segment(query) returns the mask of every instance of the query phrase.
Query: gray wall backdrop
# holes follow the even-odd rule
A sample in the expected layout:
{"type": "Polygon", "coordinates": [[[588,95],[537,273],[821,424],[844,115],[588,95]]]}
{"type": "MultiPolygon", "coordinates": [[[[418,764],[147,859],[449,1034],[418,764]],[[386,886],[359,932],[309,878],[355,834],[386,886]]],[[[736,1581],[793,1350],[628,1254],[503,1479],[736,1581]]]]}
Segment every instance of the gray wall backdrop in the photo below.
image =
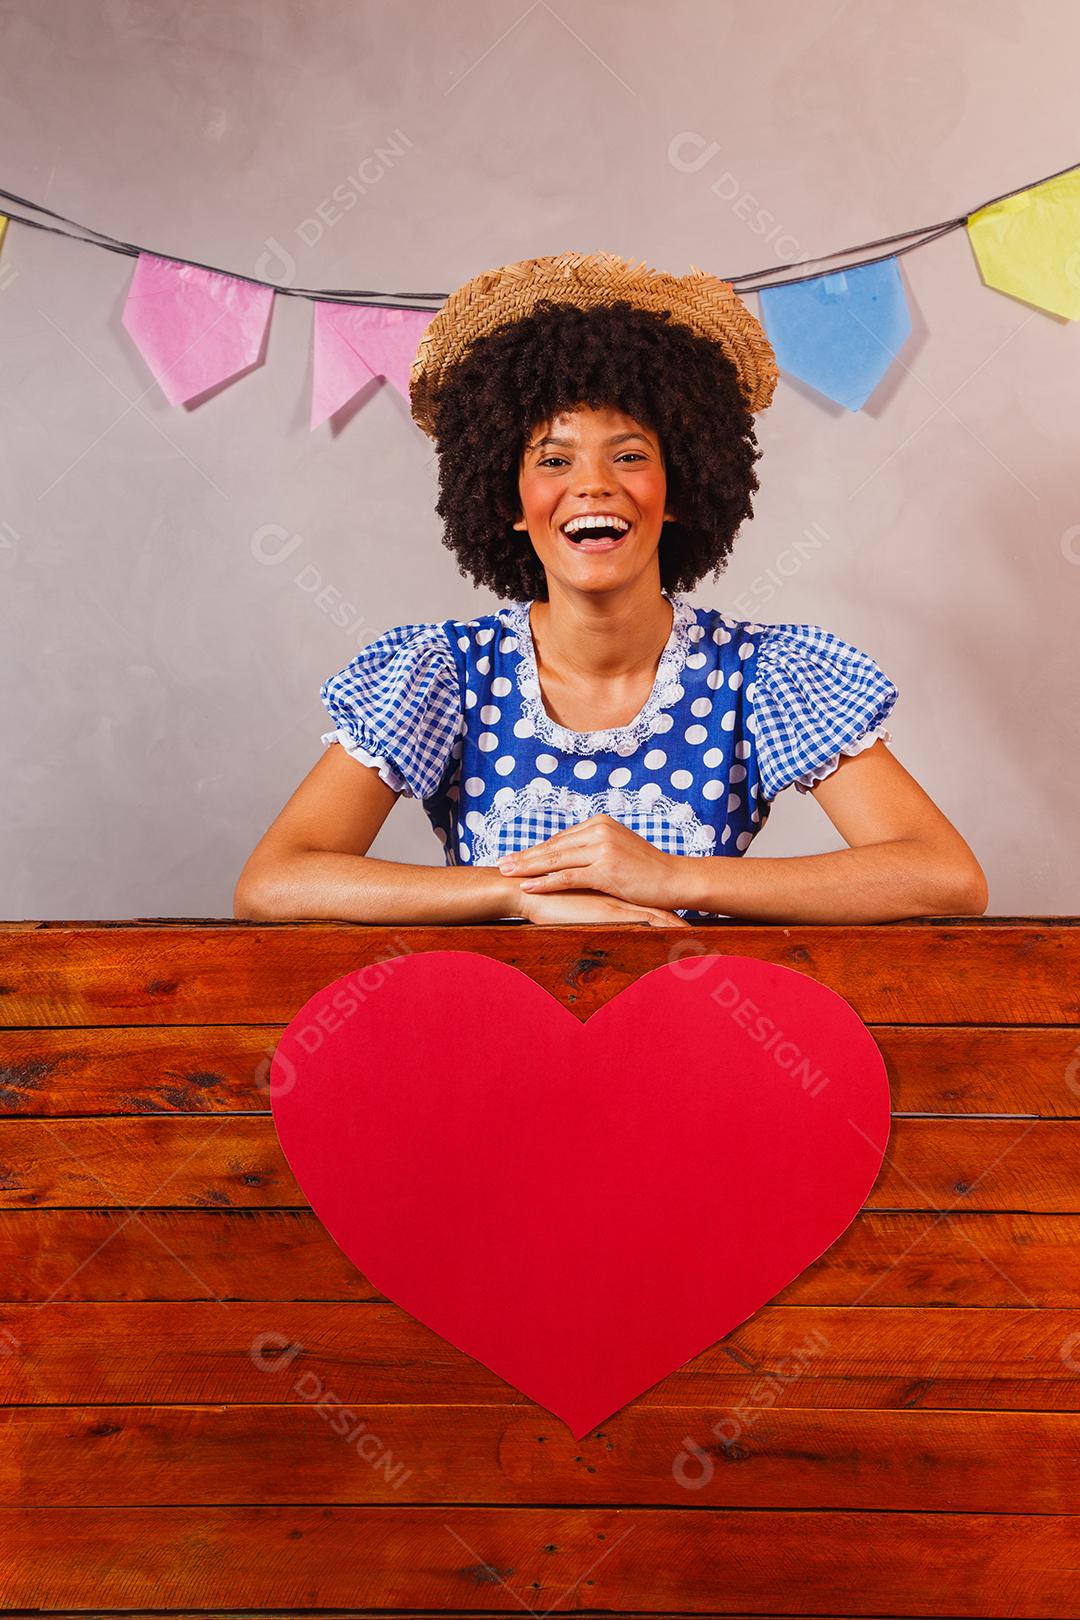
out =
{"type": "MultiPolygon", "coordinates": [[[[1,185],[149,249],[295,285],[448,291],[479,270],[525,256],[599,247],[682,274],[693,264],[731,275],[932,223],[1080,159],[1074,96],[1080,10],[1073,0],[786,1],[757,5],[690,0],[459,0],[454,6],[369,0],[7,0],[2,5],[1,185]]],[[[389,624],[491,611],[440,543],[433,451],[391,385],[372,384],[339,431],[307,429],[312,305],[278,297],[264,364],[195,409],[170,408],[119,322],[134,261],[12,224],[0,255],[0,575],[3,676],[2,916],[44,919],[230,915],[232,886],[248,852],[320,753],[320,683],[389,624]],[[347,627],[334,622],[326,602],[350,603],[347,627]]],[[[868,408],[853,415],[786,377],[759,422],[761,491],[726,572],[693,596],[747,618],[820,622],[871,652],[899,685],[893,749],[971,842],[991,878],[991,913],[1079,913],[1076,615],[1080,580],[1080,329],[983,286],[963,230],[903,259],[915,333],[868,408]]],[[[821,809],[788,791],[747,858],[843,847],[821,809]]],[[[399,801],[372,853],[434,864],[442,855],[417,802],[399,801]]]]}

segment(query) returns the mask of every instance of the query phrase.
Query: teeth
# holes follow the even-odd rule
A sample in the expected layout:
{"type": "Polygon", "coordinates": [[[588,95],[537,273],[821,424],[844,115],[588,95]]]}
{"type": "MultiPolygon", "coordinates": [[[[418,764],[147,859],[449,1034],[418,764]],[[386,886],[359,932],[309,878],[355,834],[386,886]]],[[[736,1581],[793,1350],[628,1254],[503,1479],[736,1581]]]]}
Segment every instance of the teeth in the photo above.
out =
{"type": "Polygon", "coordinates": [[[584,529],[605,528],[613,527],[624,533],[629,529],[630,525],[627,521],[621,518],[610,516],[598,515],[596,516],[579,516],[568,521],[563,528],[563,532],[568,535],[574,534],[584,529]]]}

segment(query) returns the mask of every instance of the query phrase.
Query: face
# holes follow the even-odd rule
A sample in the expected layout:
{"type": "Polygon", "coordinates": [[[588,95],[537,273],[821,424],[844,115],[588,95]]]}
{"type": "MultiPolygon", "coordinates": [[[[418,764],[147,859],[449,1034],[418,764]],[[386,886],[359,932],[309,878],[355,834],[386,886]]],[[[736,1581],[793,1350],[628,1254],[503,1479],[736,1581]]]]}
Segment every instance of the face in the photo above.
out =
{"type": "Polygon", "coordinates": [[[512,527],[527,534],[547,574],[574,589],[603,588],[625,583],[647,569],[658,570],[656,555],[664,520],[676,520],[666,504],[667,482],[660,440],[646,425],[615,409],[582,407],[535,426],[520,462],[518,490],[522,515],[512,527]],[[621,518],[629,524],[617,540],[600,538],[587,529],[576,542],[564,535],[563,524],[584,513],[621,518]]]}

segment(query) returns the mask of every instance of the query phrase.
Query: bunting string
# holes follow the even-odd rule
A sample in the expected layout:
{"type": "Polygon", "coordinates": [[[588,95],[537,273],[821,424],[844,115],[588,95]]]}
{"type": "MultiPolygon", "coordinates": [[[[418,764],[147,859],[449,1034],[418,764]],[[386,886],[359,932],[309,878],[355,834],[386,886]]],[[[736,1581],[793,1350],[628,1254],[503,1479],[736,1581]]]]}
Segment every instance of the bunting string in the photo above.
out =
{"type": "MultiPolygon", "coordinates": [[[[993,197],[962,215],[818,256],[722,277],[742,296],[758,295],[762,321],[781,369],[851,411],[862,408],[912,331],[899,259],[964,226],[985,285],[1068,320],[1080,318],[1080,162],[993,197]],[[841,259],[851,261],[831,270],[809,269],[841,259]]],[[[314,376],[310,424],[313,429],[345,406],[376,376],[390,381],[407,400],[409,373],[423,329],[449,294],[288,286],[192,260],[166,256],[103,232],[0,187],[0,197],[57,223],[0,211],[0,242],[10,221],[134,258],[136,263],[122,319],[170,404],[189,403],[251,369],[260,359],[275,294],[313,302],[314,376]]]]}

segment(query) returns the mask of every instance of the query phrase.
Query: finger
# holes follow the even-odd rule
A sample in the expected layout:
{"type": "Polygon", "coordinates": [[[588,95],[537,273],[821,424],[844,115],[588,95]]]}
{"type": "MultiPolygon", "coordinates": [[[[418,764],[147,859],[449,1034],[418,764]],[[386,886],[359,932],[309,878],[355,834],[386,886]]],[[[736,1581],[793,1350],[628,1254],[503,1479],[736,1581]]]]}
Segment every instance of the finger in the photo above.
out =
{"type": "Polygon", "coordinates": [[[594,884],[588,881],[591,868],[566,866],[529,878],[523,879],[519,884],[519,888],[532,892],[555,891],[567,888],[595,888],[594,884]]]}
{"type": "Polygon", "coordinates": [[[537,846],[505,859],[499,866],[503,872],[511,871],[514,876],[533,875],[563,868],[576,859],[580,861],[585,849],[584,840],[561,842],[557,848],[552,847],[554,840],[537,846]]]}
{"type": "Polygon", "coordinates": [[[499,862],[499,869],[504,872],[511,870],[518,874],[530,871],[545,870],[549,862],[555,840],[560,835],[555,835],[551,838],[522,850],[509,853],[499,862]]]}
{"type": "Polygon", "coordinates": [[[508,861],[519,864],[529,859],[538,857],[545,858],[551,851],[565,836],[567,829],[563,829],[549,837],[523,849],[507,852],[500,864],[505,865],[508,861]]]}
{"type": "Polygon", "coordinates": [[[678,926],[691,927],[687,919],[679,917],[676,913],[659,908],[652,910],[651,914],[658,926],[678,926]]]}

